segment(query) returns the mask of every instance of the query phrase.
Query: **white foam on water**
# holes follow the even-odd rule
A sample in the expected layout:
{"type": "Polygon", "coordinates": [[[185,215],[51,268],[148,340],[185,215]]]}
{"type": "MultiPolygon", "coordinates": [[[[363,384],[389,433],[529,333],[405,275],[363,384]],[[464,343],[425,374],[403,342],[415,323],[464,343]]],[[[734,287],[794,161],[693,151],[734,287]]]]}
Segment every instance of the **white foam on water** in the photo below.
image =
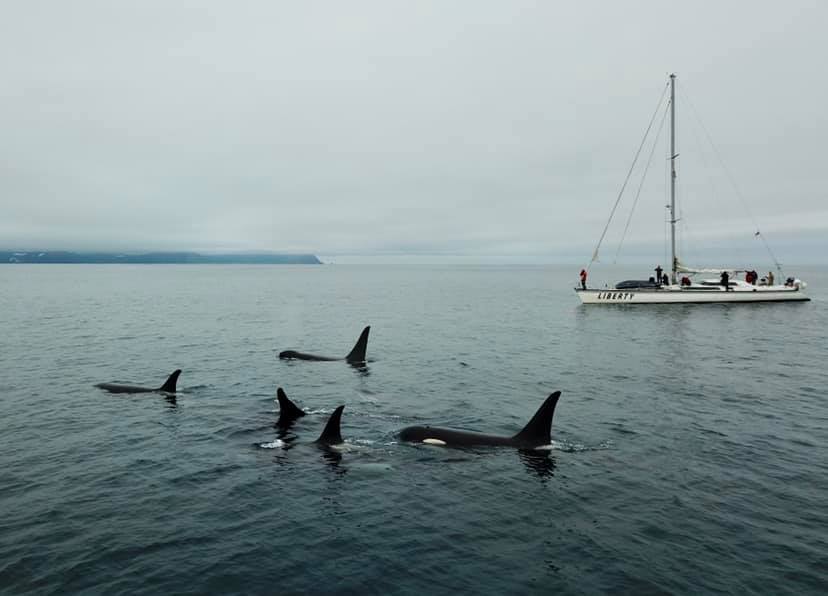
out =
{"type": "Polygon", "coordinates": [[[543,445],[535,447],[534,450],[541,451],[551,451],[557,449],[562,449],[561,444],[551,440],[551,443],[547,445],[543,445]]]}
{"type": "Polygon", "coordinates": [[[339,452],[361,453],[365,453],[373,451],[372,446],[376,442],[371,440],[363,440],[359,439],[355,440],[347,439],[343,443],[332,445],[327,445],[326,447],[339,452]]]}
{"type": "Polygon", "coordinates": [[[267,443],[263,443],[259,444],[259,448],[269,449],[283,448],[285,444],[284,441],[280,439],[276,439],[275,441],[267,443]]]}

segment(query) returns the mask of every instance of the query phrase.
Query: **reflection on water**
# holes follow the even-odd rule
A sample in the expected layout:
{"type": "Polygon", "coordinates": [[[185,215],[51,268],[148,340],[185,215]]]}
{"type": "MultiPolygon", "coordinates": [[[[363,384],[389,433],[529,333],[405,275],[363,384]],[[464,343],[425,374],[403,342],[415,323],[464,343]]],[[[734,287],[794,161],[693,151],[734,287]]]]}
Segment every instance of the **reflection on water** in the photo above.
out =
{"type": "Polygon", "coordinates": [[[272,425],[276,430],[278,436],[281,438],[280,434],[284,434],[288,432],[294,424],[298,418],[293,418],[283,419],[280,415],[280,418],[272,425]]]}
{"type": "Polygon", "coordinates": [[[555,459],[551,456],[549,451],[527,450],[522,449],[517,451],[519,457],[529,473],[536,475],[541,478],[549,478],[554,475],[555,459]]]}
{"type": "Polygon", "coordinates": [[[277,439],[282,441],[282,444],[281,448],[283,451],[287,451],[294,447],[299,437],[294,433],[290,432],[289,428],[277,427],[276,432],[277,439]]]}
{"type": "Polygon", "coordinates": [[[354,362],[352,363],[348,363],[351,368],[353,368],[356,373],[360,375],[365,377],[370,376],[370,368],[366,362],[362,362],[358,363],[354,362]]]}
{"type": "Polygon", "coordinates": [[[335,450],[325,447],[321,447],[322,456],[326,463],[331,469],[339,474],[343,475],[347,472],[347,468],[340,466],[343,458],[342,454],[335,450]]]}

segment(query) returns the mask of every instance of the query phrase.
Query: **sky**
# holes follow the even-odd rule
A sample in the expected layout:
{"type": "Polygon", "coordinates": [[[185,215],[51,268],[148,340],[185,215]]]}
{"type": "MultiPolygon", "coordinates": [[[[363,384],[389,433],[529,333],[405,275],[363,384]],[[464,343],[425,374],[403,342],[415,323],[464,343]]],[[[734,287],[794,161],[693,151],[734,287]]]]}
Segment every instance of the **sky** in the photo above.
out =
{"type": "MultiPolygon", "coordinates": [[[[823,143],[828,134],[828,79],[825,74],[827,2],[560,2],[488,1],[266,2],[224,1],[58,2],[2,0],[0,4],[0,243],[2,249],[262,251],[313,253],[334,261],[433,259],[448,256],[485,261],[586,262],[592,254],[653,113],[655,133],[664,111],[654,112],[672,71],[677,74],[677,148],[680,247],[703,266],[735,253],[767,254],[754,234],[757,227],[782,261],[820,262],[828,252],[828,220],[823,143]]],[[[645,146],[599,253],[602,261],[647,259],[664,254],[668,196],[666,122],[660,136],[645,146]],[[642,190],[625,235],[624,230],[639,186],[642,190]],[[641,183],[651,148],[653,159],[641,183]]]]}

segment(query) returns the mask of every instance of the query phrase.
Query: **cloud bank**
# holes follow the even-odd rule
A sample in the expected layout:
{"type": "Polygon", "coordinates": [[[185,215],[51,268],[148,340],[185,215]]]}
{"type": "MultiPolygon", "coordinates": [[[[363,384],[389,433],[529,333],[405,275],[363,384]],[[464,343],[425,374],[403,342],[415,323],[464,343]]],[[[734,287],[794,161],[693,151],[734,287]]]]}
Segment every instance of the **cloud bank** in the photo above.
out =
{"type": "MultiPolygon", "coordinates": [[[[656,1],[617,6],[606,3],[384,2],[330,3],[229,2],[121,3],[80,1],[71,3],[28,2],[5,6],[0,21],[0,208],[0,247],[87,250],[264,250],[328,255],[457,255],[589,259],[670,70],[678,73],[680,203],[687,236],[703,248],[751,241],[756,220],[767,237],[796,252],[788,261],[828,247],[821,144],[826,135],[826,79],[818,75],[828,48],[822,30],[828,10],[821,2],[796,2],[784,6],[704,2],[683,6],[656,1]],[[698,130],[688,100],[703,119],[751,211],[748,215],[698,130]]],[[[625,242],[633,250],[661,250],[664,241],[666,148],[659,145],[625,242]]],[[[605,249],[614,254],[633,196],[622,207],[605,249]]]]}

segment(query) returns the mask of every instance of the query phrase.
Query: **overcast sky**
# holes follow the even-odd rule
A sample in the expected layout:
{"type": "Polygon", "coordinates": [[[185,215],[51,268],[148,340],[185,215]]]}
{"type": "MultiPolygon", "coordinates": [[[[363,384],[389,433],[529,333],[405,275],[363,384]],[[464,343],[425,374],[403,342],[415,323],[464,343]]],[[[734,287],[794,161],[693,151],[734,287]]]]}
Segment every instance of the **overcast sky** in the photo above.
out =
{"type": "MultiPolygon", "coordinates": [[[[783,261],[801,260],[828,249],[828,211],[824,139],[828,137],[827,2],[481,2],[220,2],[2,1],[0,8],[0,248],[30,248],[308,252],[328,256],[459,255],[584,261],[590,257],[671,70],[678,74],[678,145],[682,243],[705,255],[743,242],[756,248],[754,218],[783,261]],[[742,205],[704,134],[707,129],[749,209],[742,205]]],[[[666,143],[659,143],[621,254],[663,253],[666,212],[666,143]]],[[[633,177],[601,255],[613,259],[641,176],[633,177]]]]}

